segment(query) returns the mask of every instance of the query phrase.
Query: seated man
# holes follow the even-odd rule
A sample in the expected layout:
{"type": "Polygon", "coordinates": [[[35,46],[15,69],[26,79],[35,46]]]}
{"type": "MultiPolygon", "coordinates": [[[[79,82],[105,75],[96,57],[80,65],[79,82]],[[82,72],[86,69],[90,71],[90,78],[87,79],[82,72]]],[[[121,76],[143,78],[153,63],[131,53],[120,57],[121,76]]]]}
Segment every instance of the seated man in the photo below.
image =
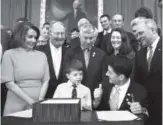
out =
{"type": "Polygon", "coordinates": [[[68,63],[66,67],[66,75],[68,79],[68,82],[64,83],[63,83],[59,85],[58,86],[54,94],[53,98],[81,98],[81,109],[84,110],[92,110],[92,105],[90,89],[87,87],[81,84],[81,82],[83,78],[83,67],[82,63],[79,60],[73,59],[69,62],[68,63]]]}
{"type": "Polygon", "coordinates": [[[94,89],[94,101],[93,103],[94,107],[100,110],[128,110],[135,114],[139,114],[143,113],[147,114],[147,109],[146,111],[147,103],[147,93],[145,89],[141,85],[134,82],[130,79],[130,75],[132,70],[132,66],[128,59],[122,56],[116,56],[118,57],[113,57],[108,63],[108,70],[106,74],[107,77],[106,77],[102,83],[102,85],[100,83],[99,88],[94,89]],[[109,76],[109,80],[108,78],[109,76]]]}

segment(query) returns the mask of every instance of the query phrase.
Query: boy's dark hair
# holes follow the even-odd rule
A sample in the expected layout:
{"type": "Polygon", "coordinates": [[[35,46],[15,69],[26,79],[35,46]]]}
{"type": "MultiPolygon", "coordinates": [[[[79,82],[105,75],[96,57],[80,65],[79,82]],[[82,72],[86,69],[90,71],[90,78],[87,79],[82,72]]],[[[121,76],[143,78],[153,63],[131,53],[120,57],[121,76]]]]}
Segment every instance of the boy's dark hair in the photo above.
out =
{"type": "Polygon", "coordinates": [[[66,65],[65,73],[70,73],[70,72],[75,70],[79,70],[83,71],[83,66],[82,62],[76,59],[71,59],[66,65]]]}
{"type": "Polygon", "coordinates": [[[107,17],[109,21],[110,19],[111,21],[110,15],[106,14],[104,14],[100,16],[100,19],[104,17],[107,17]]]}
{"type": "Polygon", "coordinates": [[[122,74],[127,78],[129,78],[131,74],[132,70],[132,65],[131,60],[128,59],[124,56],[112,56],[109,62],[108,61],[108,65],[112,67],[116,74],[122,74]]]}
{"type": "Polygon", "coordinates": [[[153,18],[153,15],[151,9],[150,9],[146,7],[142,7],[140,8],[136,11],[134,16],[135,18],[139,17],[143,17],[151,19],[153,18]]]}
{"type": "Polygon", "coordinates": [[[79,29],[78,28],[75,28],[71,29],[70,33],[71,31],[71,33],[77,31],[75,32],[79,32],[79,29]]]}

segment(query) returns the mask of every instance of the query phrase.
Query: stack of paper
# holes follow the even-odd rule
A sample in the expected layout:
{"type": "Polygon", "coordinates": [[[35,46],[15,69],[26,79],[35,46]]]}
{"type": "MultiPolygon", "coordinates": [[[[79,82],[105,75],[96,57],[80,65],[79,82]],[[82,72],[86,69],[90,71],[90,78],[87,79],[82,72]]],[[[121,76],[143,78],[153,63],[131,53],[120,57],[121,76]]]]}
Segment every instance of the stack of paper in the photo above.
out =
{"type": "Polygon", "coordinates": [[[42,102],[35,103],[33,106],[33,121],[46,122],[79,122],[80,120],[81,112],[80,107],[81,107],[80,103],[80,99],[62,98],[54,98],[52,99],[46,100],[42,102]]]}
{"type": "Polygon", "coordinates": [[[137,116],[128,111],[97,111],[96,114],[97,112],[97,116],[99,120],[106,121],[129,121],[134,120],[138,118],[137,116]]]}
{"type": "Polygon", "coordinates": [[[32,109],[27,110],[14,113],[7,115],[8,116],[21,117],[27,118],[31,118],[32,116],[32,109]]]}

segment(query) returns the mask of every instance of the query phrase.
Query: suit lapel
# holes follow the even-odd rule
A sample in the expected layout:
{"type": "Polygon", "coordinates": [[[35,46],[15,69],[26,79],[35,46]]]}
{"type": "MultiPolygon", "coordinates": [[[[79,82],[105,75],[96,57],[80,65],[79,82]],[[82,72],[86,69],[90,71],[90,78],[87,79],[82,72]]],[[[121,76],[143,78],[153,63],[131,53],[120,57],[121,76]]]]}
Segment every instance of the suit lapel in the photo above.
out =
{"type": "Polygon", "coordinates": [[[62,71],[63,67],[63,58],[66,51],[66,47],[64,46],[62,46],[62,53],[61,57],[62,55],[61,59],[61,63],[58,77],[58,80],[61,80],[61,76],[63,69],[62,71]]]}
{"type": "Polygon", "coordinates": [[[128,110],[126,109],[130,110],[129,104],[128,106],[126,99],[127,100],[132,101],[130,95],[129,97],[129,93],[131,96],[132,92],[132,82],[130,82],[130,84],[128,88],[124,98],[119,109],[120,110],[128,110]]]}
{"type": "Polygon", "coordinates": [[[153,71],[153,70],[155,66],[156,64],[157,66],[157,61],[156,60],[161,57],[160,55],[162,52],[161,46],[162,48],[161,41],[161,37],[157,45],[154,53],[153,56],[151,64],[150,72],[153,71]]]}
{"type": "Polygon", "coordinates": [[[46,53],[49,65],[50,72],[51,76],[51,78],[55,76],[55,73],[52,59],[51,51],[49,41],[47,45],[45,48],[45,53],[46,53]]]}
{"type": "Polygon", "coordinates": [[[104,87],[105,91],[104,95],[106,95],[104,99],[105,100],[107,105],[108,105],[109,109],[107,110],[111,110],[110,109],[109,101],[112,89],[114,86],[113,84],[107,83],[108,85],[105,89],[104,87]]]}
{"type": "Polygon", "coordinates": [[[146,57],[147,53],[147,48],[143,48],[142,52],[140,56],[141,56],[141,63],[144,63],[140,65],[144,66],[142,67],[147,74],[148,74],[148,69],[147,56],[146,57]]]}
{"type": "Polygon", "coordinates": [[[84,67],[84,70],[86,70],[86,66],[84,56],[83,49],[82,51],[81,47],[77,47],[76,50],[77,51],[73,51],[78,53],[76,53],[79,59],[80,60],[81,60],[84,67]]]}
{"type": "Polygon", "coordinates": [[[47,50],[48,58],[49,66],[50,70],[51,78],[53,78],[57,79],[57,77],[56,77],[53,63],[52,55],[50,45],[50,44],[49,42],[46,52],[47,50]]]}
{"type": "Polygon", "coordinates": [[[90,52],[89,63],[88,62],[87,72],[91,69],[93,69],[91,67],[93,66],[94,68],[94,65],[91,65],[95,62],[96,62],[97,53],[96,52],[94,47],[93,47],[90,52]]]}

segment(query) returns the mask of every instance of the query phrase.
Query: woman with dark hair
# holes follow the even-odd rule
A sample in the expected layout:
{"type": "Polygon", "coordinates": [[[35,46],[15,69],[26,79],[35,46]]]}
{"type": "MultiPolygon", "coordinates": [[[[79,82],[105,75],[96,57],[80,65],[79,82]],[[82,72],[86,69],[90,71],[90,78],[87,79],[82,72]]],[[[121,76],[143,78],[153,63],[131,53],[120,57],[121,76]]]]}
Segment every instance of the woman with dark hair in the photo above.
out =
{"type": "Polygon", "coordinates": [[[35,46],[40,33],[39,34],[39,29],[32,24],[26,22],[19,26],[19,30],[13,34],[13,40],[14,48],[11,49],[6,51],[2,59],[2,83],[4,83],[8,89],[7,97],[4,109],[4,116],[8,115],[8,114],[24,110],[31,107],[34,102],[44,99],[45,94],[47,90],[49,78],[49,69],[46,56],[45,54],[41,52],[34,49],[35,46]]]}
{"type": "Polygon", "coordinates": [[[132,62],[133,62],[135,55],[135,53],[130,44],[129,39],[125,31],[121,28],[115,28],[117,29],[113,29],[111,33],[111,40],[109,41],[112,41],[107,44],[107,55],[108,55],[105,61],[105,63],[103,67],[104,71],[105,71],[103,75],[104,76],[105,76],[107,69],[106,71],[109,62],[114,58],[116,58],[113,56],[123,56],[127,58],[132,62]]]}
{"type": "Polygon", "coordinates": [[[121,28],[115,28],[117,29],[113,29],[111,33],[111,41],[112,42],[108,43],[107,48],[107,53],[109,56],[114,55],[114,56],[121,55],[125,56],[130,59],[132,60],[135,56],[135,54],[130,44],[129,39],[125,31],[121,28]]]}

